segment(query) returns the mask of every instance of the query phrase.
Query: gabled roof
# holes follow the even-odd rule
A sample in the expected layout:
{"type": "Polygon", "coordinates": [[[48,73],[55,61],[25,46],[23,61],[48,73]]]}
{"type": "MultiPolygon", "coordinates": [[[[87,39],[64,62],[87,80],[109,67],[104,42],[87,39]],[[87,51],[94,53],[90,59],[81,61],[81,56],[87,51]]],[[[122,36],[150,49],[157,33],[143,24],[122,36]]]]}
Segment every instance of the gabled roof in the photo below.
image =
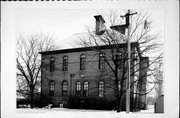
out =
{"type": "MultiPolygon", "coordinates": [[[[117,44],[111,45],[107,45],[95,46],[87,47],[75,48],[65,49],[57,50],[49,51],[39,52],[40,54],[45,55],[57,54],[68,53],[79,52],[88,51],[99,50],[108,49],[117,48],[117,46],[120,48],[122,48],[128,45],[125,43],[123,43],[121,44],[115,45],[117,44]]],[[[138,49],[138,43],[136,42],[132,42],[131,45],[131,47],[137,47],[138,49]]]]}

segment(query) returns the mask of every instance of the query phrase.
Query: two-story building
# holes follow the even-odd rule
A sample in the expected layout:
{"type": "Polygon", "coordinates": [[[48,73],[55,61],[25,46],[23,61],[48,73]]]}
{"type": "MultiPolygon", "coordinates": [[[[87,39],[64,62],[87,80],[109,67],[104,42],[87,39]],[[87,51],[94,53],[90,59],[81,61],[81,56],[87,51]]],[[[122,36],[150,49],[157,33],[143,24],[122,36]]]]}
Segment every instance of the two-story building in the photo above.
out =
{"type": "MultiPolygon", "coordinates": [[[[117,101],[114,76],[111,69],[105,59],[106,54],[115,46],[107,46],[99,46],[80,48],[76,48],[59,50],[40,52],[42,56],[41,83],[41,100],[48,103],[52,103],[54,106],[63,107],[75,108],[98,109],[114,109],[117,104],[117,101]],[[100,51],[94,50],[98,48],[102,49],[100,51]]],[[[138,67],[138,75],[143,77],[143,81],[142,78],[138,88],[135,84],[131,86],[131,108],[135,106],[134,104],[137,103],[137,94],[133,94],[136,92],[141,93],[145,93],[146,89],[146,77],[147,69],[139,69],[139,68],[143,67],[148,64],[148,59],[140,56],[136,56],[139,57],[132,64],[137,65],[131,68],[131,72],[135,72],[138,67]],[[144,64],[140,63],[143,62],[144,64]]],[[[138,105],[144,108],[146,103],[146,94],[138,95],[138,105]]],[[[131,47],[132,51],[132,57],[138,54],[138,42],[134,43],[131,43],[131,47]]],[[[127,43],[118,44],[118,50],[121,50],[121,48],[127,47],[127,43]]],[[[119,80],[121,79],[121,72],[123,68],[118,68],[118,72],[119,80]]],[[[131,81],[138,80],[137,76],[131,76],[131,81]]],[[[125,97],[122,104],[122,107],[125,111],[125,97]]],[[[109,58],[108,62],[111,63],[109,58]]],[[[122,52],[123,54],[128,52],[122,52]]]]}

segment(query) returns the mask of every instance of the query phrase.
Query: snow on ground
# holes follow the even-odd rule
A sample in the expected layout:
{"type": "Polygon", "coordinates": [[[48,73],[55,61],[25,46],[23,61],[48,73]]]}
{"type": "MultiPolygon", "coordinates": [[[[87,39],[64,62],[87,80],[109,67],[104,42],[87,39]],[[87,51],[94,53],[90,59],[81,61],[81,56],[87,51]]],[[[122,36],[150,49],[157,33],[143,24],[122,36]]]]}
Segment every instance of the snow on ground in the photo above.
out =
{"type": "Polygon", "coordinates": [[[28,108],[20,108],[16,109],[16,118],[50,118],[48,117],[57,118],[145,118],[164,118],[163,115],[155,114],[154,112],[154,108],[153,106],[149,106],[147,110],[143,110],[136,112],[131,112],[128,114],[127,115],[125,111],[118,113],[117,112],[112,110],[113,111],[103,110],[93,110],[77,109],[59,108],[36,108],[32,109],[28,108]]]}
{"type": "Polygon", "coordinates": [[[135,113],[144,113],[153,114],[154,112],[154,105],[149,105],[151,106],[148,106],[147,110],[142,110],[138,112],[135,113]]]}
{"type": "Polygon", "coordinates": [[[19,108],[18,107],[17,112],[28,113],[38,113],[53,112],[117,112],[115,111],[98,110],[91,110],[87,109],[89,110],[83,109],[75,109],[61,108],[53,108],[49,109],[45,108],[36,108],[32,109],[28,108],[19,108]]]}
{"type": "MultiPolygon", "coordinates": [[[[18,108],[17,111],[19,113],[46,113],[51,112],[55,113],[58,112],[56,113],[63,112],[70,112],[68,113],[73,112],[77,112],[82,113],[80,112],[85,113],[89,112],[96,113],[117,113],[116,111],[104,110],[91,110],[87,109],[89,110],[83,109],[76,109],[60,108],[50,108],[52,109],[44,108],[36,108],[32,109],[28,108],[18,108]]],[[[143,110],[136,112],[130,112],[130,114],[134,113],[138,114],[141,113],[139,114],[143,113],[148,114],[153,114],[154,112],[154,106],[149,106],[147,110],[143,110]]],[[[123,114],[127,112],[124,111],[123,112],[119,112],[123,114]]]]}

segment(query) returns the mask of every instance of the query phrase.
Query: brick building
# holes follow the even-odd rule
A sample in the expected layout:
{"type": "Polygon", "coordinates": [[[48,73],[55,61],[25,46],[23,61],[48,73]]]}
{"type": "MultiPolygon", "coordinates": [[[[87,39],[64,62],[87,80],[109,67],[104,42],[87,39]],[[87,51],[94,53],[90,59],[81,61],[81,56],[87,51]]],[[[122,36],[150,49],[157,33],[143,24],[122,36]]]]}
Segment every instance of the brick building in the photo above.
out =
{"type": "MultiPolygon", "coordinates": [[[[77,48],[58,50],[44,52],[40,52],[42,56],[41,83],[41,100],[48,103],[52,103],[54,106],[63,107],[76,108],[99,109],[114,109],[117,103],[117,98],[115,92],[115,81],[113,76],[111,73],[107,74],[110,70],[110,68],[103,58],[112,48],[117,46],[102,46],[98,47],[94,46],[96,47],[77,48]],[[100,51],[94,50],[98,48],[102,49],[100,51]],[[105,53],[101,53],[102,50],[105,53]]],[[[131,109],[137,105],[141,108],[145,108],[146,100],[146,95],[137,95],[133,93],[145,93],[146,89],[146,73],[147,73],[146,69],[141,69],[138,73],[139,77],[143,78],[141,82],[138,87],[134,84],[131,88],[131,109]]],[[[138,53],[138,43],[131,43],[131,48],[132,52],[132,59],[135,55],[139,55],[136,61],[131,64],[140,63],[131,68],[131,72],[135,72],[137,68],[142,68],[148,64],[148,57],[141,57],[138,53]]],[[[121,50],[122,54],[125,53],[122,49],[127,46],[124,42],[123,44],[118,44],[118,48],[114,48],[114,50],[121,50]]],[[[122,68],[118,68],[118,72],[119,80],[121,74],[122,68]]],[[[131,75],[131,82],[139,78],[131,75]]],[[[122,107],[125,111],[125,97],[122,102],[123,102],[122,107]]]]}

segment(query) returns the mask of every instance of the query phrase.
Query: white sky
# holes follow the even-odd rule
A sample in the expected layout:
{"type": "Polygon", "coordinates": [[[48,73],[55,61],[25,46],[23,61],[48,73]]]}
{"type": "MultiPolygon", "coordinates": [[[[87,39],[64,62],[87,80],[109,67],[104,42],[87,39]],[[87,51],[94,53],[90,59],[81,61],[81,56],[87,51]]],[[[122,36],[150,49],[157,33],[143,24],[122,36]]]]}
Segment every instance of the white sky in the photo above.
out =
{"type": "MultiPolygon", "coordinates": [[[[73,9],[68,9],[64,10],[60,9],[40,9],[23,9],[19,10],[18,9],[17,20],[17,31],[18,33],[29,34],[37,32],[41,32],[53,34],[56,38],[57,42],[60,46],[60,48],[71,48],[74,41],[73,39],[73,35],[79,33],[86,32],[86,26],[94,27],[95,25],[95,20],[94,15],[99,15],[99,13],[109,13],[110,9],[102,10],[94,10],[96,9],[89,10],[83,9],[85,10],[79,9],[81,10],[73,9]]],[[[148,13],[151,14],[150,20],[152,20],[153,24],[153,30],[155,31],[162,32],[163,28],[163,12],[160,10],[152,10],[148,13]]],[[[122,13],[118,16],[123,15],[122,13]]]]}

